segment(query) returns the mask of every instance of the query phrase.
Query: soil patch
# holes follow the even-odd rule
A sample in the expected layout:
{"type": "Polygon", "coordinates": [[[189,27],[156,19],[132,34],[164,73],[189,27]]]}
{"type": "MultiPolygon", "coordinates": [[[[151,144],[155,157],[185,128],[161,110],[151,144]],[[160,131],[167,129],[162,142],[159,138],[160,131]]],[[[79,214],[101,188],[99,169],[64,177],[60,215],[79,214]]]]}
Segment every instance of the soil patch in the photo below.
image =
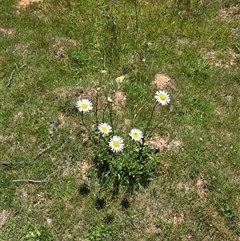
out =
{"type": "Polygon", "coordinates": [[[210,61],[210,63],[218,67],[222,67],[227,68],[231,66],[235,66],[239,65],[240,61],[240,52],[239,54],[237,50],[234,51],[234,50],[230,48],[223,52],[209,51],[203,49],[202,51],[203,55],[206,60],[210,61]]]}
{"type": "Polygon", "coordinates": [[[13,30],[12,29],[4,28],[0,27],[0,32],[1,32],[6,35],[12,35],[13,34],[13,30]]]}
{"type": "Polygon", "coordinates": [[[222,9],[219,11],[219,15],[222,19],[227,20],[231,20],[231,18],[238,16],[236,17],[240,17],[240,5],[233,5],[222,9]]]}
{"type": "Polygon", "coordinates": [[[116,91],[114,95],[113,104],[113,109],[117,110],[118,111],[122,110],[125,106],[126,100],[126,95],[121,91],[116,91]]]}
{"type": "Polygon", "coordinates": [[[1,212],[0,210],[0,228],[2,228],[5,224],[10,213],[6,210],[2,210],[1,212]]]}
{"type": "Polygon", "coordinates": [[[154,78],[154,79],[151,83],[152,86],[157,88],[158,89],[165,90],[169,91],[171,88],[175,89],[174,82],[169,76],[159,73],[157,73],[154,78]]]}
{"type": "Polygon", "coordinates": [[[154,136],[156,137],[152,137],[149,141],[146,142],[146,146],[147,145],[152,149],[158,151],[162,151],[167,145],[167,141],[166,139],[159,136],[154,136]]]}
{"type": "Polygon", "coordinates": [[[21,9],[25,8],[29,5],[33,3],[39,3],[44,1],[42,0],[20,0],[17,4],[17,6],[16,4],[17,9],[21,9]]]}
{"type": "Polygon", "coordinates": [[[66,99],[72,102],[73,106],[75,106],[77,100],[84,99],[82,98],[88,99],[92,101],[92,97],[96,95],[96,91],[97,87],[93,86],[93,87],[86,88],[80,87],[76,87],[64,88],[60,90],[58,90],[58,94],[57,92],[58,97],[65,99],[66,99]]]}

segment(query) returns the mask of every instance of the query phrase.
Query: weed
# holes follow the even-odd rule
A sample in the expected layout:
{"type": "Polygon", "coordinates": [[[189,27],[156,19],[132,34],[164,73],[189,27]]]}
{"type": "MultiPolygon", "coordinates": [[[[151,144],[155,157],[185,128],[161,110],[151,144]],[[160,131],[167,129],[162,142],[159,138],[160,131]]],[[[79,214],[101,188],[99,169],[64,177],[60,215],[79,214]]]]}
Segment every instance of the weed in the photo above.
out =
{"type": "Polygon", "coordinates": [[[37,240],[42,241],[52,241],[54,240],[52,236],[43,225],[39,229],[34,226],[30,224],[27,229],[27,235],[21,240],[26,241],[33,241],[37,240]]]}
{"type": "Polygon", "coordinates": [[[156,166],[159,162],[159,158],[148,145],[145,144],[150,135],[151,136],[154,129],[159,123],[155,123],[152,129],[150,127],[154,112],[156,108],[157,104],[166,105],[170,102],[170,97],[166,91],[156,91],[155,96],[156,102],[153,107],[150,115],[146,124],[142,132],[140,129],[132,128],[129,133],[130,139],[129,141],[115,134],[119,132],[113,121],[113,111],[112,104],[113,100],[109,97],[107,99],[107,103],[99,103],[99,95],[100,87],[96,91],[96,99],[95,108],[92,103],[92,102],[87,99],[82,99],[77,101],[76,106],[81,115],[81,123],[86,129],[94,149],[93,159],[97,170],[97,175],[100,180],[100,183],[104,186],[112,186],[113,194],[114,196],[119,194],[119,188],[122,186],[128,186],[128,192],[133,193],[135,186],[146,186],[147,182],[152,178],[155,172],[156,166]],[[96,121],[93,123],[86,123],[84,117],[93,110],[93,116],[91,119],[96,121]],[[103,109],[100,113],[99,106],[103,105],[103,109]],[[105,122],[109,118],[110,125],[105,122]],[[99,124],[101,118],[104,122],[99,124]]]}
{"type": "Polygon", "coordinates": [[[86,238],[87,241],[103,241],[107,239],[110,234],[111,236],[111,228],[106,225],[103,224],[99,225],[93,224],[89,226],[89,230],[87,235],[86,238]]]}

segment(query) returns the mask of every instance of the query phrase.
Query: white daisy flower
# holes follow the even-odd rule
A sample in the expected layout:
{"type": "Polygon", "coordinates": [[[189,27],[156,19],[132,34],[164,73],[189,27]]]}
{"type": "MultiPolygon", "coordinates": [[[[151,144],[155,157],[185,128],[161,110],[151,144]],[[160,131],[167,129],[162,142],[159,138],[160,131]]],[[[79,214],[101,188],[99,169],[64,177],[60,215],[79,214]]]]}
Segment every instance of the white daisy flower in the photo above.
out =
{"type": "Polygon", "coordinates": [[[87,112],[88,112],[93,109],[93,105],[92,105],[91,101],[90,101],[87,99],[82,99],[78,101],[77,100],[76,106],[79,111],[84,113],[87,112]]]}
{"type": "Polygon", "coordinates": [[[163,90],[160,90],[155,93],[155,98],[158,103],[162,105],[167,105],[170,101],[170,96],[167,92],[163,90]]]}
{"type": "Polygon", "coordinates": [[[108,97],[107,100],[109,103],[112,103],[113,101],[111,97],[108,97]]]}
{"type": "Polygon", "coordinates": [[[109,142],[109,145],[112,150],[112,151],[117,152],[121,152],[123,150],[124,146],[124,141],[121,137],[117,136],[113,136],[109,142]]]}
{"type": "Polygon", "coordinates": [[[143,132],[141,130],[134,128],[130,131],[130,133],[129,134],[132,139],[132,140],[137,141],[141,141],[143,137],[143,132]]]}
{"type": "Polygon", "coordinates": [[[112,132],[112,127],[106,123],[102,123],[98,125],[98,129],[100,133],[104,136],[110,134],[108,133],[112,132]]]}

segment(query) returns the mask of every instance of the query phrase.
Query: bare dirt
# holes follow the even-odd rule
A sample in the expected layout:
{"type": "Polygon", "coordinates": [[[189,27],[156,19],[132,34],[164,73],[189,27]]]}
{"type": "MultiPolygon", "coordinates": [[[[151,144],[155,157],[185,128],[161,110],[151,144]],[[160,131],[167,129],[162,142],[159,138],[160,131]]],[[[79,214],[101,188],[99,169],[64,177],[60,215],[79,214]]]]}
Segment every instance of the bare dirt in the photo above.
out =
{"type": "Polygon", "coordinates": [[[170,87],[171,88],[175,89],[174,82],[169,76],[159,73],[157,73],[154,78],[154,79],[151,83],[152,86],[158,88],[156,89],[167,90],[169,91],[170,87]]]}
{"type": "Polygon", "coordinates": [[[32,3],[39,3],[44,1],[42,0],[20,0],[17,4],[17,6],[16,4],[17,9],[21,9],[25,8],[32,3]]]}
{"type": "Polygon", "coordinates": [[[165,146],[166,148],[167,144],[167,139],[165,137],[155,136],[153,137],[148,141],[146,143],[149,147],[157,151],[162,151],[165,146]]]}
{"type": "Polygon", "coordinates": [[[209,51],[202,49],[202,51],[204,58],[212,64],[218,67],[228,68],[232,66],[236,66],[239,65],[240,57],[240,53],[237,52],[230,48],[221,53],[214,51],[209,51]],[[220,58],[219,55],[222,55],[220,58]]]}
{"type": "Polygon", "coordinates": [[[0,27],[0,32],[1,32],[6,35],[12,35],[14,31],[13,29],[6,28],[0,27]]]}
{"type": "Polygon", "coordinates": [[[9,212],[6,210],[1,210],[0,213],[0,228],[2,228],[5,224],[9,215],[9,212]]]}
{"type": "Polygon", "coordinates": [[[221,9],[220,8],[219,15],[220,17],[228,21],[232,19],[230,18],[236,17],[240,17],[240,5],[236,4],[238,5],[234,5],[221,9]]]}
{"type": "MultiPolygon", "coordinates": [[[[215,51],[209,51],[202,49],[202,51],[204,58],[208,60],[214,65],[220,67],[227,68],[231,66],[239,66],[240,56],[239,50],[237,50],[233,48],[229,48],[224,51],[225,52],[219,53],[215,51]]],[[[239,20],[240,22],[240,7],[239,3],[234,5],[230,5],[227,7],[220,9],[218,14],[222,21],[226,21],[229,22],[239,20]]],[[[232,30],[232,34],[236,36],[240,36],[240,29],[237,25],[232,30]]]]}
{"type": "Polygon", "coordinates": [[[113,100],[113,108],[118,111],[122,110],[125,106],[126,100],[126,95],[121,91],[119,90],[115,92],[113,100]]]}

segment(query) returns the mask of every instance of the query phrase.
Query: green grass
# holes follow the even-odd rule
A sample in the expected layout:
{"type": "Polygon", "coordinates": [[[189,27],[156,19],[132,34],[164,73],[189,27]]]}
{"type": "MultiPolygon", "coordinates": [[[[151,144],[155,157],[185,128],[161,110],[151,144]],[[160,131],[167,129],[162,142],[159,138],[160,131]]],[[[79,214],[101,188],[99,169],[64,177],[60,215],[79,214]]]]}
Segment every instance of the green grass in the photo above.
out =
{"type": "Polygon", "coordinates": [[[0,241],[21,240],[72,240],[209,240],[238,241],[240,234],[240,179],[240,145],[239,141],[240,125],[239,113],[240,99],[240,73],[239,38],[240,2],[227,0],[211,1],[158,1],[148,0],[104,1],[48,0],[17,11],[16,7],[17,1],[0,1],[0,86],[1,90],[0,129],[0,241]],[[167,141],[167,146],[158,154],[160,162],[157,175],[148,186],[135,191],[133,195],[122,192],[113,199],[107,190],[102,191],[95,173],[91,167],[88,174],[83,172],[84,166],[93,167],[92,146],[85,140],[80,116],[75,107],[76,100],[84,96],[94,101],[93,91],[100,85],[104,96],[113,96],[117,90],[126,96],[125,106],[115,112],[115,123],[123,132],[127,131],[127,120],[139,128],[144,128],[151,112],[155,90],[151,83],[156,73],[162,73],[172,78],[175,87],[168,87],[171,97],[170,105],[156,110],[152,123],[163,120],[154,133],[167,141]],[[39,183],[14,182],[21,179],[28,180],[45,180],[39,183]],[[124,83],[115,83],[115,78],[125,75],[124,83]],[[180,143],[180,148],[170,148],[170,143],[180,143]],[[53,130],[53,136],[48,135],[53,130]]]}

